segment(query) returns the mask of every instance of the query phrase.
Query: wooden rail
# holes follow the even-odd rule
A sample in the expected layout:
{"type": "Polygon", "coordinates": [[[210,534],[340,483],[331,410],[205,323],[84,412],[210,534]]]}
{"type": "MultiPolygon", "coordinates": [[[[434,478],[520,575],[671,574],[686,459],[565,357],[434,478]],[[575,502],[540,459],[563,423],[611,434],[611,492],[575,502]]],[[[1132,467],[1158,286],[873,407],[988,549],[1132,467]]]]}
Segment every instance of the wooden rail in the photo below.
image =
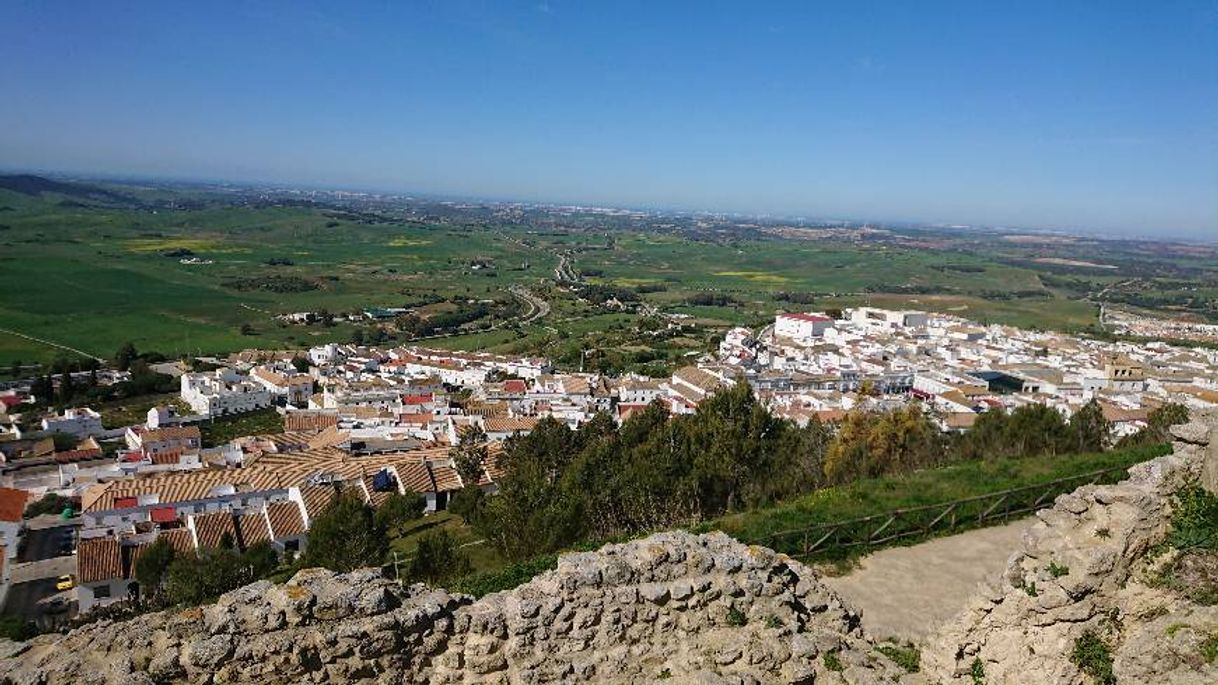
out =
{"type": "Polygon", "coordinates": [[[900,540],[931,537],[1009,521],[1013,517],[1030,513],[1049,506],[1058,495],[1069,492],[1082,485],[1120,481],[1127,475],[1128,467],[1115,467],[1041,483],[947,502],[895,510],[865,517],[775,532],[766,536],[762,544],[798,558],[829,558],[842,557],[863,549],[888,545],[900,540]]]}

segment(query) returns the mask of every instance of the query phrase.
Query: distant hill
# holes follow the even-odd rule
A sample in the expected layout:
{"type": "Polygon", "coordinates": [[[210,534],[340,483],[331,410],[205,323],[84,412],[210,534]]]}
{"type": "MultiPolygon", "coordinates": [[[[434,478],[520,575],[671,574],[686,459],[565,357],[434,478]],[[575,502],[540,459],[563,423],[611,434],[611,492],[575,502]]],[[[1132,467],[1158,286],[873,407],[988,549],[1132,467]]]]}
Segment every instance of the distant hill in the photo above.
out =
{"type": "Polygon", "coordinates": [[[126,204],[141,204],[136,198],[92,185],[58,181],[35,175],[24,174],[0,175],[0,190],[8,190],[25,195],[34,196],[51,193],[100,202],[126,204]]]}

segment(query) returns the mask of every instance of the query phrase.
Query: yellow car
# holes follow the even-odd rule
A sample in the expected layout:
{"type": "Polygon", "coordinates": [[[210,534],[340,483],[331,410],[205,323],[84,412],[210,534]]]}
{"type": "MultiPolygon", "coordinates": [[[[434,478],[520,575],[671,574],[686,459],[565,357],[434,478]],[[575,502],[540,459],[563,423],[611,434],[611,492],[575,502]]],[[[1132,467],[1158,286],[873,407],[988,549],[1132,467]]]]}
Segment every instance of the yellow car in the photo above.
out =
{"type": "Polygon", "coordinates": [[[59,577],[56,584],[56,589],[60,591],[69,590],[74,587],[74,582],[71,575],[66,575],[66,574],[59,577]]]}

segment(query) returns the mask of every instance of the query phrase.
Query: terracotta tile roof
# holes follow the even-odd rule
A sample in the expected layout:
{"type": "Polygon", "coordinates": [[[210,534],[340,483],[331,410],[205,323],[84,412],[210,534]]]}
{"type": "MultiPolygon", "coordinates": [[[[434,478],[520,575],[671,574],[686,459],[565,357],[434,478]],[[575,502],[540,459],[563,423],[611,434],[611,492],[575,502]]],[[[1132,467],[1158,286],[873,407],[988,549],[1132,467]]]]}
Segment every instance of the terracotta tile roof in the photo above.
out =
{"type": "Polygon", "coordinates": [[[201,436],[200,429],[196,426],[175,426],[163,428],[153,429],[144,431],[141,436],[141,443],[177,440],[193,440],[197,441],[201,440],[201,436]]]}
{"type": "Polygon", "coordinates": [[[336,488],[328,486],[307,486],[300,489],[306,512],[311,520],[315,519],[329,508],[333,503],[336,496],[336,488]]]}
{"type": "Polygon", "coordinates": [[[130,579],[134,577],[136,572],[136,564],[143,553],[152,543],[142,543],[134,545],[121,545],[120,550],[123,562],[122,568],[123,572],[122,577],[130,579]]]}
{"type": "Polygon", "coordinates": [[[402,487],[406,490],[420,494],[435,491],[431,475],[426,464],[421,461],[416,463],[405,462],[395,465],[402,487]]]}
{"type": "Polygon", "coordinates": [[[178,554],[185,554],[193,552],[195,548],[194,540],[189,529],[183,527],[170,529],[160,530],[157,536],[158,539],[162,538],[166,539],[178,554]]]}
{"type": "Polygon", "coordinates": [[[233,515],[226,511],[194,516],[195,530],[200,548],[211,547],[218,547],[227,532],[234,545],[238,542],[237,532],[234,525],[233,515]]]}
{"type": "Polygon", "coordinates": [[[180,449],[172,449],[159,453],[155,453],[150,456],[152,463],[158,465],[173,465],[178,463],[184,452],[180,449]]]}
{"type": "Polygon", "coordinates": [[[77,573],[79,583],[93,583],[122,577],[123,569],[119,542],[111,537],[83,538],[78,545],[77,559],[78,569],[77,573]]]}
{"type": "Polygon", "coordinates": [[[300,512],[299,505],[292,501],[267,504],[267,516],[269,520],[272,534],[275,539],[281,539],[294,537],[304,533],[304,524],[300,512]]]}
{"type": "Polygon", "coordinates": [[[16,489],[12,488],[0,487],[0,520],[11,522],[20,522],[27,502],[29,498],[29,494],[24,490],[16,489]]]}
{"type": "Polygon", "coordinates": [[[951,428],[956,429],[972,428],[979,415],[974,412],[952,412],[947,414],[944,419],[946,425],[951,428]]]}
{"type": "Polygon", "coordinates": [[[261,511],[242,514],[237,517],[237,526],[239,530],[241,543],[244,548],[262,542],[270,542],[271,536],[267,524],[266,518],[261,511]]]}
{"type": "Polygon", "coordinates": [[[300,412],[288,412],[284,419],[284,427],[286,431],[313,432],[319,432],[328,428],[336,427],[339,416],[335,413],[326,413],[298,411],[300,412]]]}
{"type": "Polygon", "coordinates": [[[310,449],[320,449],[328,447],[335,447],[345,442],[349,439],[350,433],[338,430],[337,426],[332,426],[320,432],[309,441],[308,445],[310,449]]]}
{"type": "Polygon", "coordinates": [[[504,418],[487,418],[484,422],[484,430],[489,433],[501,433],[528,432],[534,429],[539,420],[539,417],[508,417],[504,418]]]}
{"type": "Polygon", "coordinates": [[[365,494],[366,492],[366,499],[371,506],[375,508],[382,506],[392,493],[397,492],[396,487],[391,491],[378,491],[373,488],[374,475],[364,475],[361,480],[365,494]]]}
{"type": "Polygon", "coordinates": [[[462,484],[459,476],[456,470],[446,463],[434,462],[428,462],[433,480],[437,491],[441,492],[458,490],[462,488],[462,484]]]}

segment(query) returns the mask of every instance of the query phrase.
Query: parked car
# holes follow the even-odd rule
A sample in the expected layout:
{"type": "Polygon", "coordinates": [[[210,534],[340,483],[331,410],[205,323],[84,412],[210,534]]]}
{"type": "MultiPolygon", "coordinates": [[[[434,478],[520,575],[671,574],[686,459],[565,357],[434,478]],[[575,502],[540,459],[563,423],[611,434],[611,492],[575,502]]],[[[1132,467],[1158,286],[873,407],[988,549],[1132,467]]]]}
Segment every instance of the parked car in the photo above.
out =
{"type": "Polygon", "coordinates": [[[70,574],[66,574],[59,577],[56,584],[56,589],[60,591],[69,590],[74,587],[74,580],[70,574]]]}

